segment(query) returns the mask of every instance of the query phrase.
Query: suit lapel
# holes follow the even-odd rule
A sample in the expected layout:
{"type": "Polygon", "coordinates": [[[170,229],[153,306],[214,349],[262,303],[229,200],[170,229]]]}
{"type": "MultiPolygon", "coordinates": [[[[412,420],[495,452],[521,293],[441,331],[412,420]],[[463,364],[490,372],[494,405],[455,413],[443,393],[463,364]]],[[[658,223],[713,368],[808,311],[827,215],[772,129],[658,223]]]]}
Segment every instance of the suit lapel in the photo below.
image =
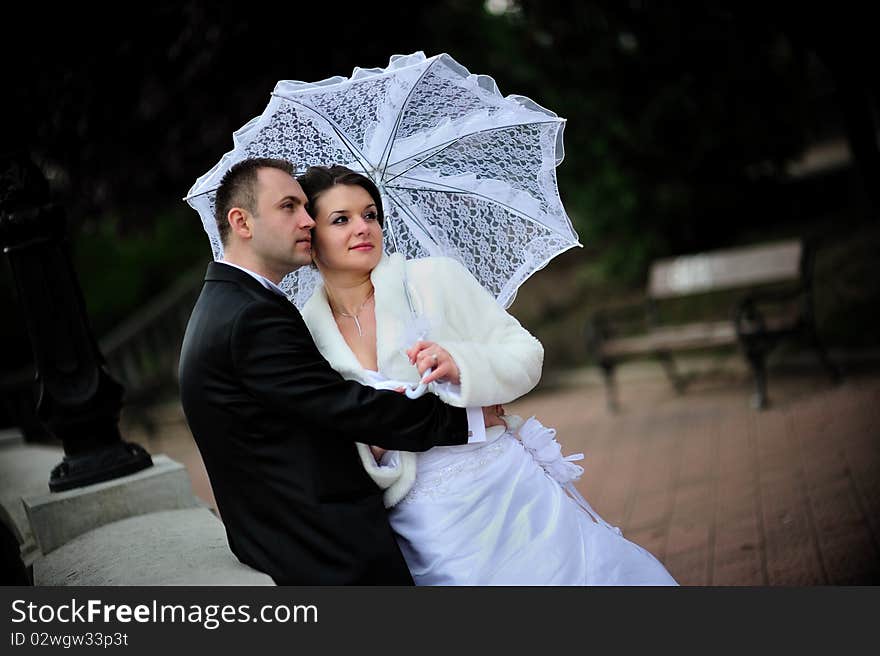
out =
{"type": "Polygon", "coordinates": [[[270,300],[284,310],[295,315],[301,322],[301,315],[295,305],[286,298],[267,288],[257,280],[247,273],[237,268],[218,262],[210,262],[206,273],[205,281],[224,282],[236,284],[265,299],[270,300]]]}

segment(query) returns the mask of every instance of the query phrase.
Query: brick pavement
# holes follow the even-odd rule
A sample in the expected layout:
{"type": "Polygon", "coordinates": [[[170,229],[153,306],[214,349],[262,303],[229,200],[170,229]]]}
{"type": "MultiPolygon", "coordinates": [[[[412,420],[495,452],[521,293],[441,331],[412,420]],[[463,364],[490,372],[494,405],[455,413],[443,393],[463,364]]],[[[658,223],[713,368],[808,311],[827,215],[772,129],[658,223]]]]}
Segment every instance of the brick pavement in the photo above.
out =
{"type": "Polygon", "coordinates": [[[594,385],[532,394],[510,405],[510,411],[532,415],[558,427],[564,453],[583,451],[585,472],[578,488],[606,520],[621,527],[626,537],[654,552],[682,585],[856,585],[880,582],[880,376],[862,374],[834,387],[820,376],[771,376],[772,408],[759,413],[749,407],[748,380],[710,379],[677,397],[662,378],[621,381],[622,414],[611,416],[605,410],[602,389],[594,385]]]}
{"type": "MultiPolygon", "coordinates": [[[[655,375],[620,380],[622,412],[616,416],[605,412],[603,390],[594,382],[534,392],[510,405],[507,411],[537,418],[556,429],[565,454],[583,451],[585,473],[577,487],[605,519],[621,528],[625,536],[653,552],[684,585],[854,585],[880,583],[880,373],[850,376],[844,384],[832,387],[821,375],[771,375],[772,408],[758,413],[749,407],[749,382],[741,376],[717,375],[695,383],[682,397],[674,394],[663,379],[655,375]]],[[[188,466],[195,493],[213,507],[213,499],[203,465],[177,406],[168,406],[157,417],[160,435],[150,439],[129,425],[124,434],[156,453],[162,452],[188,466]]]]}

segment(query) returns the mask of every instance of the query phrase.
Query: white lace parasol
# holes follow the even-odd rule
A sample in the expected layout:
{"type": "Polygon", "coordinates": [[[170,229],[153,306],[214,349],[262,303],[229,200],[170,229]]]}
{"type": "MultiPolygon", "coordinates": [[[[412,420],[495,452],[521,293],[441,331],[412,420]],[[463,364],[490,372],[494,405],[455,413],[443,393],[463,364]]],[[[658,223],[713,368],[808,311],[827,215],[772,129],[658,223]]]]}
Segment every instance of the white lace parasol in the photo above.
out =
{"type": "MultiPolygon", "coordinates": [[[[192,186],[185,200],[199,212],[217,260],[223,255],[214,217],[214,194],[224,174],[236,162],[249,157],[274,157],[290,160],[301,173],[310,165],[342,164],[370,176],[382,193],[385,210],[385,247],[388,252],[399,252],[410,258],[442,255],[454,258],[468,268],[504,308],[512,303],[519,285],[558,254],[580,243],[559,197],[554,169],[562,161],[564,120],[524,96],[502,96],[491,77],[472,74],[445,53],[429,58],[420,52],[409,55],[394,55],[386,68],[355,69],[349,79],[339,76],[317,82],[279,81],[265,111],[233,134],[234,148],[192,186]]],[[[288,275],[280,285],[294,303],[301,308],[321,277],[314,268],[304,267],[288,275]]]]}

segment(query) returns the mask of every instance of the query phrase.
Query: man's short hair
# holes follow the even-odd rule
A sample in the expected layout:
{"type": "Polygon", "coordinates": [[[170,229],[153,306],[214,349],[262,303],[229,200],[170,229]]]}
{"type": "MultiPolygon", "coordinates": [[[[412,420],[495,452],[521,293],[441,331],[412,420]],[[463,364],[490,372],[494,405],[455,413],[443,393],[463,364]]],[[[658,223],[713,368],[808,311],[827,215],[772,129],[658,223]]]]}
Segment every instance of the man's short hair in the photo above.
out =
{"type": "Polygon", "coordinates": [[[215,219],[222,244],[226,245],[230,228],[227,217],[230,210],[237,207],[255,214],[257,209],[257,194],[258,172],[260,168],[274,168],[285,172],[294,177],[296,173],[296,167],[290,162],[286,160],[273,158],[249,158],[236,163],[224,175],[216,192],[215,201],[215,219]]]}

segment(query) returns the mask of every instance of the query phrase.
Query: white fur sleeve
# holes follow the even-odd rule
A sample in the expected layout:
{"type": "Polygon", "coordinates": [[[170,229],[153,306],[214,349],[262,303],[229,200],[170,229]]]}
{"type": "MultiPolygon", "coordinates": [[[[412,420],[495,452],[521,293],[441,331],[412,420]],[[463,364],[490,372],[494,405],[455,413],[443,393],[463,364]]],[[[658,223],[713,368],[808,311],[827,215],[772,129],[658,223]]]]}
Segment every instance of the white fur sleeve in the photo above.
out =
{"type": "MultiPolygon", "coordinates": [[[[510,402],[530,391],[539,381],[543,363],[543,346],[516,319],[505,311],[462,265],[450,258],[432,258],[436,264],[434,289],[420,289],[420,294],[442,293],[443,320],[449,337],[435,339],[437,343],[449,352],[458,366],[461,374],[460,399],[445,399],[442,388],[436,390],[438,396],[454,405],[481,406],[510,402]]],[[[420,283],[431,284],[422,278],[420,283]]]]}
{"type": "Polygon", "coordinates": [[[368,445],[357,442],[357,449],[364,467],[368,474],[383,491],[383,501],[386,508],[393,506],[405,496],[411,488],[415,480],[416,470],[416,454],[402,451],[395,451],[396,461],[392,466],[378,464],[368,445]]]}

